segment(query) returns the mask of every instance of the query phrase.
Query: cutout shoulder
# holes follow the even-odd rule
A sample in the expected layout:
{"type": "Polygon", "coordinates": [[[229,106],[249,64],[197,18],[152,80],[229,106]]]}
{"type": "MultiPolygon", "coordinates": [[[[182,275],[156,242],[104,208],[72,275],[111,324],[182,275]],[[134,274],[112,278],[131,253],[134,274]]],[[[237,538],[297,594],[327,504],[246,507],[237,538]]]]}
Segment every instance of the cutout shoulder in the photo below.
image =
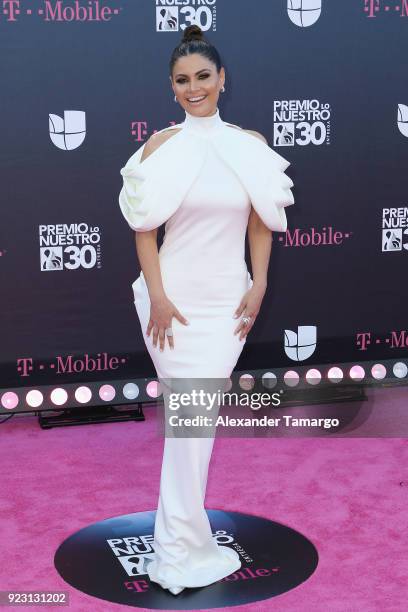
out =
{"type": "Polygon", "coordinates": [[[261,140],[266,144],[269,146],[267,141],[265,137],[263,135],[256,131],[252,130],[248,130],[236,125],[227,123],[227,126],[230,127],[244,131],[249,134],[254,136],[261,140]]]}
{"type": "Polygon", "coordinates": [[[256,131],[252,130],[244,130],[248,133],[256,137],[261,140],[266,144],[268,144],[268,143],[265,137],[260,133],[256,131]]]}
{"type": "Polygon", "coordinates": [[[171,137],[176,135],[182,128],[176,129],[169,128],[171,129],[160,130],[162,131],[157,132],[150,137],[145,144],[142,156],[140,162],[144,161],[171,137]]]}

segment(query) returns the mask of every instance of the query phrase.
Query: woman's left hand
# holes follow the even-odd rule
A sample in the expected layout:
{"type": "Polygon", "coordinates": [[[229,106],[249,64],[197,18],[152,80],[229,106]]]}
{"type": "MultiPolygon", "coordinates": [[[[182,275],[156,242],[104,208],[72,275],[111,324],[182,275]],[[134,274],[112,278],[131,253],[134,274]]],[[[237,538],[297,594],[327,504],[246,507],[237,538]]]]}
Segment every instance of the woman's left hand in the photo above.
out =
{"type": "Polygon", "coordinates": [[[248,334],[254,323],[259,311],[266,291],[266,287],[261,286],[253,285],[244,295],[234,315],[237,318],[241,316],[246,317],[250,317],[250,321],[246,324],[241,320],[234,332],[234,334],[240,333],[239,339],[241,340],[248,334]]]}

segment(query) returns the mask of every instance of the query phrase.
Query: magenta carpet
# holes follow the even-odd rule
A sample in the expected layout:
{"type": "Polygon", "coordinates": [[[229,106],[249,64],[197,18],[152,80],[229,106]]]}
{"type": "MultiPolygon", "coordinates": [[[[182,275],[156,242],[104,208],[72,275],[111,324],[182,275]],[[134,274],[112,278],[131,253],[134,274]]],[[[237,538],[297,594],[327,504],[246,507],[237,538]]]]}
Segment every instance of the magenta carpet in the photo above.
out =
{"type": "MultiPolygon", "coordinates": [[[[297,588],[278,597],[252,604],[231,608],[238,611],[317,612],[399,612],[407,609],[408,561],[408,440],[403,438],[354,438],[243,439],[217,438],[209,473],[206,507],[259,515],[287,525],[303,533],[318,548],[320,561],[315,573],[297,588]]],[[[34,416],[17,417],[1,425],[1,545],[0,590],[67,590],[70,595],[69,611],[96,612],[131,609],[83,594],[64,582],[53,566],[54,553],[62,541],[74,532],[90,524],[113,516],[156,509],[163,441],[156,432],[156,408],[144,405],[146,421],[80,426],[42,430],[34,416]]],[[[387,412],[391,400],[391,390],[382,390],[375,395],[387,412]]],[[[406,390],[399,389],[400,407],[406,410],[406,390]]],[[[18,606],[25,611],[40,607],[18,606]]]]}

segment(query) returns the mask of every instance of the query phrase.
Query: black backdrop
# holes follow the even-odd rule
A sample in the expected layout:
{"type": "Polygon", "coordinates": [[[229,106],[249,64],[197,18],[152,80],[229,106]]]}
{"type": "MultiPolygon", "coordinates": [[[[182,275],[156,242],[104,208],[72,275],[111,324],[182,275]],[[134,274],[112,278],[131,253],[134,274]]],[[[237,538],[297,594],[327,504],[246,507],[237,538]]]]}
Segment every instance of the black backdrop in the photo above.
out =
{"type": "Polygon", "coordinates": [[[168,77],[168,60],[184,29],[195,17],[220,52],[226,71],[226,92],[220,96],[219,106],[222,119],[263,133],[272,147],[292,163],[287,172],[294,181],[295,205],[287,209],[288,233],[274,233],[268,290],[261,311],[236,368],[297,366],[285,350],[286,329],[296,333],[299,326],[316,326],[316,345],[304,363],[321,364],[352,360],[401,358],[407,355],[407,217],[408,85],[405,66],[408,48],[408,7],[406,2],[290,0],[157,2],[152,0],[29,2],[3,2],[0,18],[1,121],[1,336],[0,353],[1,387],[155,375],[144,345],[134,307],[131,284],[139,273],[133,234],[120,213],[118,198],[122,180],[119,171],[131,154],[156,130],[184,120],[184,111],[174,100],[168,77]],[[79,359],[99,354],[118,358],[110,372],[63,371],[69,355],[79,359]],[[312,233],[321,234],[326,227],[337,233],[337,243],[310,245],[312,233]],[[295,113],[309,104],[319,112],[313,119],[295,113]],[[275,143],[283,122],[289,140],[286,145],[275,143]],[[391,234],[386,232],[390,209],[398,209],[391,234]],[[60,226],[57,244],[49,243],[54,226],[60,226]],[[293,111],[282,117],[275,113],[285,105],[293,111]],[[72,239],[64,226],[81,230],[72,239]]]}

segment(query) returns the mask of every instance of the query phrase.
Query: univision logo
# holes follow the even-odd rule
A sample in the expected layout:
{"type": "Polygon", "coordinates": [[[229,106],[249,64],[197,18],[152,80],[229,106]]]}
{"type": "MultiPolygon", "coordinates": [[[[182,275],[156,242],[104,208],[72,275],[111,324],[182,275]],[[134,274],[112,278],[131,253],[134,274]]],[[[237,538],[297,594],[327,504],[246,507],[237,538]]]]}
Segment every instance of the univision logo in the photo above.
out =
{"type": "Polygon", "coordinates": [[[294,330],[286,329],[284,330],[285,338],[284,347],[286,355],[291,359],[298,362],[305,360],[311,356],[315,352],[316,344],[317,330],[316,326],[298,326],[297,334],[294,330]]]}
{"type": "Polygon", "coordinates": [[[288,16],[295,25],[301,27],[307,27],[313,25],[319,19],[321,12],[322,0],[288,0],[287,7],[288,16]]]}
{"type": "Polygon", "coordinates": [[[77,148],[81,145],[85,138],[86,133],[85,116],[85,111],[67,110],[64,113],[64,118],[54,114],[49,114],[49,132],[52,142],[59,148],[65,150],[72,150],[77,148]]]}
{"type": "Polygon", "coordinates": [[[398,104],[397,121],[398,126],[399,130],[404,136],[408,137],[408,106],[403,104],[398,104]]]}

